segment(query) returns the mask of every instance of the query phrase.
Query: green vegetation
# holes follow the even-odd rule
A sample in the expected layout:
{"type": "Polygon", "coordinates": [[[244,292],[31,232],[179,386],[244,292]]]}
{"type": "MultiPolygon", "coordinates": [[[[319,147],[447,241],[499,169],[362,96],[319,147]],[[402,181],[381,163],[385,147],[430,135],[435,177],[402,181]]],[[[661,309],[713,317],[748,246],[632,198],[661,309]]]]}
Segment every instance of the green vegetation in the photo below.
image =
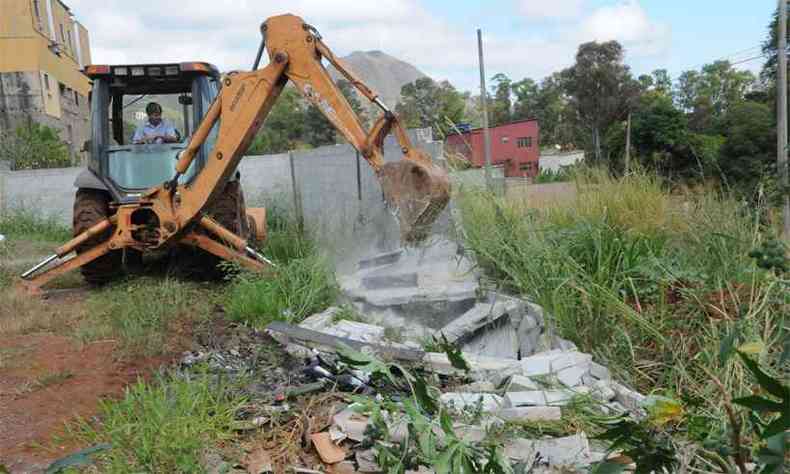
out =
{"type": "Polygon", "coordinates": [[[565,166],[557,171],[553,171],[549,169],[541,170],[538,175],[535,176],[534,183],[539,184],[545,183],[564,182],[572,181],[574,179],[575,167],[573,166],[565,166]]]}
{"type": "Polygon", "coordinates": [[[296,323],[308,316],[325,309],[334,302],[337,289],[333,271],[327,260],[321,255],[313,242],[303,229],[283,211],[274,206],[268,214],[269,237],[262,251],[278,265],[273,269],[274,275],[243,272],[239,272],[232,282],[227,292],[225,308],[231,318],[261,327],[274,320],[279,320],[296,323]]]}
{"type": "Polygon", "coordinates": [[[137,276],[132,279],[93,291],[86,302],[90,323],[82,324],[77,331],[79,338],[88,341],[117,338],[121,352],[128,357],[161,355],[171,350],[166,343],[171,340],[173,332],[179,333],[179,325],[187,327],[205,320],[210,317],[219,299],[219,292],[216,285],[187,282],[170,278],[137,276]]]}
{"type": "Polygon", "coordinates": [[[68,148],[61,140],[56,129],[31,121],[26,124],[18,126],[15,130],[0,131],[0,141],[3,145],[0,149],[0,160],[9,162],[12,170],[67,167],[71,165],[71,158],[68,148]]]}
{"type": "Polygon", "coordinates": [[[602,171],[577,174],[578,195],[574,204],[543,210],[525,209],[484,193],[470,192],[460,197],[466,243],[474,251],[480,265],[502,285],[544,306],[563,336],[577,343],[581,350],[591,353],[642,392],[658,392],[682,400],[690,410],[688,433],[695,441],[715,444],[726,436],[727,426],[722,397],[708,375],[715,374],[731,394],[747,393],[754,387],[752,379],[732,360],[718,362],[723,340],[736,345],[755,340],[762,343],[761,361],[786,375],[787,368],[778,363],[783,342],[787,340],[790,297],[787,275],[761,268],[749,254],[774,233],[761,222],[762,213],[736,201],[709,193],[701,196],[672,196],[657,177],[639,173],[615,180],[602,171]]]}
{"type": "Polygon", "coordinates": [[[101,425],[97,426],[84,420],[73,433],[86,444],[109,443],[113,447],[96,456],[102,466],[102,472],[125,473],[152,472],[205,472],[199,458],[205,448],[232,437],[236,412],[240,409],[243,401],[235,395],[232,387],[204,373],[184,378],[178,378],[174,376],[160,376],[150,383],[140,381],[128,388],[123,399],[116,401],[105,401],[101,403],[100,412],[101,425]]]}
{"type": "Polygon", "coordinates": [[[7,239],[22,239],[28,241],[53,242],[65,242],[71,238],[71,229],[62,223],[56,216],[52,216],[44,218],[33,208],[19,207],[21,208],[11,208],[0,213],[0,234],[5,235],[7,239]]]}

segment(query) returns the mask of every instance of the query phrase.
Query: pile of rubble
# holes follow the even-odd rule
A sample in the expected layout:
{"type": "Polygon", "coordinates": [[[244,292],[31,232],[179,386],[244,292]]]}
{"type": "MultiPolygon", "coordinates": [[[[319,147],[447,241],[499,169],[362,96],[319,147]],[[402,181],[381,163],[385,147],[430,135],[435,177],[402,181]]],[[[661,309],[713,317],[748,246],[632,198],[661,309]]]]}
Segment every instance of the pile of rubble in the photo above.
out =
{"type": "MultiPolygon", "coordinates": [[[[561,422],[564,406],[581,398],[595,404],[602,414],[642,416],[645,397],[612,379],[608,369],[592,360],[592,356],[578,351],[573,344],[554,335],[540,307],[527,301],[491,291],[481,291],[474,265],[459,253],[455,245],[446,241],[418,251],[401,250],[380,255],[361,261],[357,273],[340,278],[346,305],[342,308],[334,307],[308,318],[297,328],[279,323],[270,326],[270,334],[293,355],[306,356],[331,353],[341,345],[348,345],[362,351],[370,351],[391,359],[407,361],[424,371],[442,376],[464,378],[470,383],[444,386],[438,401],[458,414],[475,412],[483,415],[477,426],[457,422],[454,428],[461,438],[474,442],[483,440],[493,425],[561,422]],[[461,349],[469,370],[462,371],[454,367],[446,353],[423,350],[440,336],[461,349]]],[[[537,439],[518,437],[503,440],[504,452],[512,462],[536,466],[531,472],[587,472],[591,464],[604,459],[606,447],[592,448],[584,432],[569,436],[537,439]]],[[[371,422],[366,416],[346,408],[334,414],[332,424],[326,432],[314,434],[313,443],[325,464],[339,464],[334,472],[381,472],[371,450],[362,449],[371,422]],[[353,462],[344,460],[351,455],[340,443],[357,443],[353,462]]],[[[389,440],[397,442],[405,430],[396,423],[390,429],[389,440]]]]}

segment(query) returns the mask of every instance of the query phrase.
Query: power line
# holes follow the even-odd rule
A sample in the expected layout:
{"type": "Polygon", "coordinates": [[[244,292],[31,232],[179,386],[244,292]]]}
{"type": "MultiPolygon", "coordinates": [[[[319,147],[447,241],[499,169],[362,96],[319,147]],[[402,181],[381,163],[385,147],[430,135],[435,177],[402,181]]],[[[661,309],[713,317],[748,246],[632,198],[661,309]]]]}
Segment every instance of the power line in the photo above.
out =
{"type": "Polygon", "coordinates": [[[731,67],[732,66],[744,63],[758,59],[763,58],[769,56],[765,54],[761,54],[756,56],[755,56],[745,59],[735,62],[730,63],[731,67]]]}

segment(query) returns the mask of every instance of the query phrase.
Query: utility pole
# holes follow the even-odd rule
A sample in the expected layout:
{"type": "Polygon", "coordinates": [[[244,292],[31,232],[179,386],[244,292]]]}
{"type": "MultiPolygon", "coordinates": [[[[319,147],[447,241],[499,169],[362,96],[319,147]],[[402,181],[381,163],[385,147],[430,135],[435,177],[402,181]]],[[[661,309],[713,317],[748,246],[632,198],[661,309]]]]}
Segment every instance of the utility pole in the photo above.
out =
{"type": "Polygon", "coordinates": [[[783,234],[785,239],[790,239],[790,195],[788,195],[788,179],[787,158],[788,154],[787,115],[787,55],[786,51],[787,45],[787,0],[779,0],[778,5],[779,12],[778,27],[778,70],[777,85],[778,89],[777,100],[777,161],[780,187],[783,191],[783,234]]]}
{"type": "Polygon", "coordinates": [[[477,34],[479,58],[480,80],[480,89],[481,93],[480,97],[483,116],[484,149],[485,167],[485,175],[486,185],[489,191],[492,191],[491,172],[491,147],[489,129],[487,110],[487,95],[485,83],[485,75],[482,44],[482,36],[481,29],[477,28],[477,34]]]}
{"type": "Polygon", "coordinates": [[[630,172],[630,157],[631,135],[631,112],[629,111],[627,118],[626,138],[625,151],[625,175],[628,175],[630,172]]]}

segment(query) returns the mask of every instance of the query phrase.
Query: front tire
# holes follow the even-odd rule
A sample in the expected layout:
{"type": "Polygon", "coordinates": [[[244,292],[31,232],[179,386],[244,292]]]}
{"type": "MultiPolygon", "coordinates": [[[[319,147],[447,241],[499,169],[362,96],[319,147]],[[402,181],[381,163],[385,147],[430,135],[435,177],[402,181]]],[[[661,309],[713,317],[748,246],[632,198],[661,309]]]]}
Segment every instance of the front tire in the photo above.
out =
{"type": "MultiPolygon", "coordinates": [[[[76,236],[103,220],[111,216],[110,205],[111,197],[106,191],[91,189],[78,189],[75,198],[73,212],[73,235],[76,236]]],[[[86,282],[95,285],[105,284],[115,279],[123,274],[123,252],[119,250],[114,250],[83,265],[80,270],[86,282]]],[[[89,240],[75,249],[78,254],[86,251],[110,237],[112,230],[108,229],[105,233],[89,240]]]]}

